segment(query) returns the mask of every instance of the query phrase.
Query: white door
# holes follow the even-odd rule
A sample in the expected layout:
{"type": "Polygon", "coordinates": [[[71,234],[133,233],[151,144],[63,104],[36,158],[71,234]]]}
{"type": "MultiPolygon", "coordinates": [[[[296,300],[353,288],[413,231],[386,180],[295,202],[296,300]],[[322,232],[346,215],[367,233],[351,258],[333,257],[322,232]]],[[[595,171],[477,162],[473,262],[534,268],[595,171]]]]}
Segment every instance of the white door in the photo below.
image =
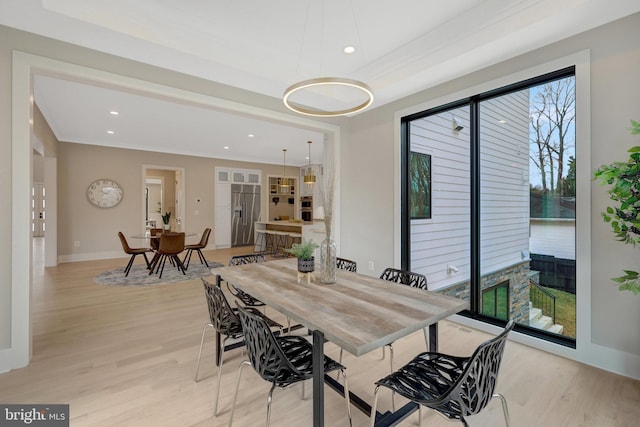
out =
{"type": "Polygon", "coordinates": [[[215,225],[214,229],[216,248],[224,248],[231,247],[231,183],[217,183],[215,187],[216,188],[215,201],[215,225]]]}
{"type": "Polygon", "coordinates": [[[45,188],[43,183],[34,183],[32,189],[32,237],[40,237],[44,236],[45,226],[45,188]]]}

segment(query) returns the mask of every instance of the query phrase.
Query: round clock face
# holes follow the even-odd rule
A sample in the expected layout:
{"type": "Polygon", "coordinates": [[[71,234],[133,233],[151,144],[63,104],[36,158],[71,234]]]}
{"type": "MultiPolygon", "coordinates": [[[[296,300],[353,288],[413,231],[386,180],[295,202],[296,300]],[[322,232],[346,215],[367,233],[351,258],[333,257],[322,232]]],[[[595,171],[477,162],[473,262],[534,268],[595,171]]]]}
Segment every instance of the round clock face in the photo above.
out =
{"type": "Polygon", "coordinates": [[[123,196],[123,192],[119,185],[115,181],[108,179],[99,179],[90,184],[87,190],[87,195],[90,202],[94,205],[101,208],[110,208],[116,206],[121,200],[123,196]]]}

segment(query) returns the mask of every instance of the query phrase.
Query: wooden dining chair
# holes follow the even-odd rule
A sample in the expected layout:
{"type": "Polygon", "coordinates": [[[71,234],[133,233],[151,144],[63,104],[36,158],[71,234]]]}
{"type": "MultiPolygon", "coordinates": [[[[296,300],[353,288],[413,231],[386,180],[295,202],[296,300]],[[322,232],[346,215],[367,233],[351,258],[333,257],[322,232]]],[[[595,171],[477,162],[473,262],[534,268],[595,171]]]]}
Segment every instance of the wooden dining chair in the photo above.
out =
{"type": "Polygon", "coordinates": [[[160,238],[159,246],[157,251],[158,257],[154,257],[155,261],[151,266],[149,275],[159,270],[159,278],[161,278],[163,273],[165,264],[169,258],[177,268],[184,274],[186,274],[184,266],[178,255],[184,251],[185,233],[183,232],[163,232],[160,238]]]}
{"type": "Polygon", "coordinates": [[[209,266],[206,259],[202,253],[201,250],[206,248],[211,232],[211,228],[205,228],[200,240],[197,244],[191,244],[185,246],[186,253],[183,262],[187,270],[189,265],[191,256],[194,251],[197,253],[202,264],[205,264],[208,269],[209,266]]]}
{"type": "Polygon", "coordinates": [[[150,268],[150,263],[147,257],[147,252],[154,252],[149,248],[131,248],[128,244],[127,240],[122,232],[118,232],[118,236],[121,242],[121,244],[125,253],[131,256],[127,265],[124,271],[127,278],[135,259],[139,255],[143,255],[148,269],[150,268]]]}
{"type": "Polygon", "coordinates": [[[162,228],[151,228],[149,231],[150,238],[149,243],[152,250],[157,251],[159,246],[159,238],[155,236],[157,236],[161,235],[163,230],[162,228]]]}

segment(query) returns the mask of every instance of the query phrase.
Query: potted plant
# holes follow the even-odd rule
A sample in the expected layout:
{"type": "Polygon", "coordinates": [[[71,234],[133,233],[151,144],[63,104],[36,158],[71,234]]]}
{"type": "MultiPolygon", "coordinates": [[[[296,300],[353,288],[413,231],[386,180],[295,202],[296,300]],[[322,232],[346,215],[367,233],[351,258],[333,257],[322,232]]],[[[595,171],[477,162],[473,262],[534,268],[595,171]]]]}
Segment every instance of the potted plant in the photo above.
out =
{"type": "Polygon", "coordinates": [[[162,215],[163,227],[166,230],[170,230],[170,224],[171,212],[166,212],[162,215]]]}
{"type": "MultiPolygon", "coordinates": [[[[617,240],[630,245],[635,246],[640,243],[640,146],[635,146],[627,150],[630,154],[628,160],[623,162],[619,161],[608,165],[603,165],[594,172],[594,178],[600,181],[601,185],[610,185],[608,193],[615,206],[607,206],[606,211],[601,214],[604,221],[610,224],[617,240]]],[[[640,294],[640,275],[639,271],[623,269],[624,275],[612,279],[621,291],[630,291],[634,294],[640,294]]],[[[631,119],[631,135],[640,135],[640,123],[631,119]]]]}
{"type": "Polygon", "coordinates": [[[311,240],[304,240],[300,243],[294,243],[291,248],[285,249],[284,250],[289,253],[293,254],[298,260],[298,271],[301,272],[306,273],[314,271],[314,258],[313,254],[315,249],[319,247],[316,243],[311,240]]]}

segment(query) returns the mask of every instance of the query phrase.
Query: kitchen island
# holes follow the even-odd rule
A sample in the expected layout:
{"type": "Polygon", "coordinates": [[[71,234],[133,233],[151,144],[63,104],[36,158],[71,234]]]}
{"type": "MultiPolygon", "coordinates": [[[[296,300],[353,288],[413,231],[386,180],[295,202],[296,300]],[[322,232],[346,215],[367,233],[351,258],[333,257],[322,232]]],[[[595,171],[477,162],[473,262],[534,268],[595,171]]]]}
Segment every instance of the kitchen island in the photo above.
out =
{"type": "Polygon", "coordinates": [[[312,240],[318,244],[325,239],[325,229],[323,221],[301,222],[284,220],[280,221],[264,221],[255,223],[254,232],[255,233],[254,240],[256,243],[255,252],[264,252],[268,250],[267,244],[270,240],[274,243],[288,242],[283,246],[281,243],[280,247],[289,247],[289,242],[294,241],[300,241],[300,239],[308,240],[312,240]],[[287,235],[287,239],[283,238],[287,235]]]}

